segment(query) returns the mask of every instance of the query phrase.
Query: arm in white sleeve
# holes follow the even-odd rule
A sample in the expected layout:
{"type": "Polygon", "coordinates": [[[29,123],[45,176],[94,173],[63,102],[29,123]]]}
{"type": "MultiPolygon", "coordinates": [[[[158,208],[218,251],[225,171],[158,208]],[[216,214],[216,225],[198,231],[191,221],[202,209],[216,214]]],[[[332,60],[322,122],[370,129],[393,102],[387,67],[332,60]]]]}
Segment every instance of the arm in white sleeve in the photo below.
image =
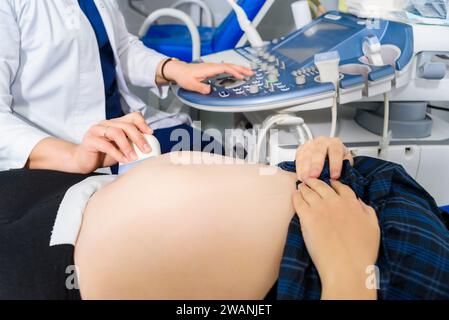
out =
{"type": "Polygon", "coordinates": [[[115,26],[117,31],[117,40],[118,53],[121,65],[127,81],[133,85],[141,87],[146,87],[151,88],[153,92],[159,96],[166,96],[168,90],[168,86],[158,86],[156,83],[156,79],[157,69],[162,60],[166,59],[167,57],[153,50],[148,48],[135,36],[129,33],[126,26],[125,20],[115,0],[113,1],[116,12],[117,25],[115,26]]]}
{"type": "Polygon", "coordinates": [[[49,136],[45,133],[33,127],[22,120],[15,115],[12,108],[14,102],[11,90],[11,86],[15,78],[19,66],[20,34],[14,8],[14,1],[10,0],[1,0],[0,3],[0,110],[0,170],[5,170],[23,168],[26,164],[31,153],[35,146],[41,141],[49,136]]]}

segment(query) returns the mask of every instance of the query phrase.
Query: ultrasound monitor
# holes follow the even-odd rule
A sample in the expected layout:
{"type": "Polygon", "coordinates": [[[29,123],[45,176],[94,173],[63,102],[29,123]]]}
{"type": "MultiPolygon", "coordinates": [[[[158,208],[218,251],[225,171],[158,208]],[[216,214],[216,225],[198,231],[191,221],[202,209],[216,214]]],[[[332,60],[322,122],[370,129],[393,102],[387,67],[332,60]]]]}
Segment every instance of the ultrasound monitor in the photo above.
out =
{"type": "Polygon", "coordinates": [[[347,39],[350,35],[355,33],[360,30],[360,28],[339,24],[327,22],[313,25],[304,32],[294,37],[292,37],[279,45],[273,48],[277,52],[295,61],[300,64],[303,64],[308,59],[312,58],[315,54],[326,51],[340,44],[342,40],[347,39]],[[320,42],[316,40],[320,38],[320,42]]]}

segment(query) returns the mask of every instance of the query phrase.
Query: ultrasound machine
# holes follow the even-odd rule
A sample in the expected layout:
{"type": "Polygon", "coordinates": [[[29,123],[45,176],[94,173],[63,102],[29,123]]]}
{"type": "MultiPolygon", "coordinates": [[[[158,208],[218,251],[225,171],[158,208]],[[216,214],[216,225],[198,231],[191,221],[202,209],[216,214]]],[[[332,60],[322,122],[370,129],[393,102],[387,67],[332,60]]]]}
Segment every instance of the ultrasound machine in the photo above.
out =
{"type": "MultiPolygon", "coordinates": [[[[449,177],[442,176],[435,182],[435,171],[447,176],[449,152],[449,124],[428,110],[429,101],[449,102],[449,27],[433,25],[413,25],[395,21],[363,19],[353,15],[332,11],[318,18],[308,25],[281,39],[274,40],[260,47],[248,46],[202,57],[205,62],[226,62],[249,66],[255,73],[253,77],[240,80],[226,74],[206,81],[213,89],[210,95],[205,96],[174,87],[176,95],[184,104],[207,113],[242,115],[247,122],[244,127],[257,131],[257,147],[248,153],[255,159],[274,164],[293,158],[298,144],[317,136],[338,136],[351,148],[354,154],[379,157],[402,164],[410,174],[430,190],[443,205],[449,203],[449,177]]],[[[235,130],[242,123],[235,122],[235,130]]]]}

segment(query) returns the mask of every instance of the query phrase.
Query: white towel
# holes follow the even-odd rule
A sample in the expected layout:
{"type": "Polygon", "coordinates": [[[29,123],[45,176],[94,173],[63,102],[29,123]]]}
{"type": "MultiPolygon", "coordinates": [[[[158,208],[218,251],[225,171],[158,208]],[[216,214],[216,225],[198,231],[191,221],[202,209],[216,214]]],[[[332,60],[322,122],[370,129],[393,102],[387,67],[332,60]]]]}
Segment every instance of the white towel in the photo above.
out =
{"type": "Polygon", "coordinates": [[[90,199],[94,193],[107,185],[117,179],[117,176],[109,175],[102,175],[88,178],[70,188],[66,193],[60,205],[54,225],[50,242],[50,246],[65,245],[71,245],[75,246],[81,227],[84,212],[90,199]]]}

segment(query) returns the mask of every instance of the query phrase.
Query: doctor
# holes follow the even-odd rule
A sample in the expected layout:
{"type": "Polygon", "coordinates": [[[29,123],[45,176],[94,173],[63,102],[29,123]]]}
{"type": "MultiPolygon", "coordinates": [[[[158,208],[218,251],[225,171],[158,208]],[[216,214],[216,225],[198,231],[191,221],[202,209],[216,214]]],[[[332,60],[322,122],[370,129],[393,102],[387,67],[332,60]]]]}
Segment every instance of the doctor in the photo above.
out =
{"type": "Polygon", "coordinates": [[[148,124],[154,128],[164,128],[182,124],[182,120],[160,112],[147,106],[129,90],[128,84],[149,88],[163,98],[168,90],[168,82],[175,82],[183,88],[207,95],[211,89],[200,81],[225,72],[241,79],[252,74],[251,70],[231,64],[187,64],[165,56],[147,48],[135,37],[128,33],[123,16],[115,0],[0,0],[0,171],[19,168],[46,169],[75,173],[90,173],[99,168],[112,166],[118,162],[126,163],[136,159],[136,154],[130,142],[135,143],[142,152],[150,152],[142,135],[154,133],[148,124]]]}

